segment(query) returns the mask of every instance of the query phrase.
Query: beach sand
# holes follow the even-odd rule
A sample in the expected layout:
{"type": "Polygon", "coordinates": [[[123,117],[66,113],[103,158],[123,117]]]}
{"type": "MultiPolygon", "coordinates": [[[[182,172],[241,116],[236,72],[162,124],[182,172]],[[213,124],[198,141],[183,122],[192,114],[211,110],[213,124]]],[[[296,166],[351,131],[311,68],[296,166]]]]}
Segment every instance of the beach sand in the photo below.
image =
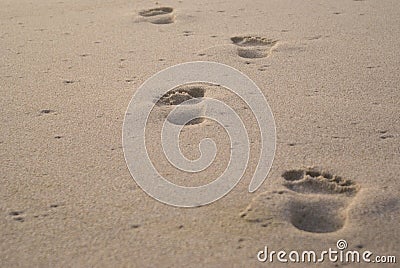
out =
{"type": "MultiPolygon", "coordinates": [[[[399,211],[400,123],[399,59],[400,33],[400,1],[351,0],[327,1],[183,1],[24,1],[0,0],[0,91],[1,128],[0,133],[0,267],[253,267],[280,266],[278,261],[262,263],[257,260],[257,253],[266,246],[271,250],[320,250],[336,249],[336,242],[341,239],[347,240],[349,250],[370,251],[375,255],[400,255],[399,211]],[[202,60],[219,62],[234,67],[250,77],[262,91],[275,117],[277,140],[275,158],[270,172],[262,187],[252,194],[247,191],[257,160],[259,136],[248,112],[238,99],[223,90],[205,87],[207,96],[217,96],[236,107],[243,116],[248,116],[252,143],[249,167],[240,183],[226,196],[212,204],[196,208],[177,208],[159,202],[147,195],[134,181],[125,162],[121,138],[125,112],[134,93],[143,82],[157,72],[179,63],[202,60]]],[[[182,137],[182,151],[190,158],[198,157],[198,139],[213,136],[219,146],[216,164],[198,176],[183,176],[168,166],[157,142],[149,145],[149,152],[159,168],[171,181],[192,186],[211,182],[227,162],[230,145],[216,124],[204,122],[186,127],[182,137]]],[[[145,131],[155,140],[160,133],[160,116],[154,115],[145,131]]],[[[326,261],[317,267],[333,267],[345,264],[326,261]]],[[[289,263],[281,266],[299,267],[303,264],[289,263]]],[[[346,267],[361,267],[350,263],[346,267]]]]}

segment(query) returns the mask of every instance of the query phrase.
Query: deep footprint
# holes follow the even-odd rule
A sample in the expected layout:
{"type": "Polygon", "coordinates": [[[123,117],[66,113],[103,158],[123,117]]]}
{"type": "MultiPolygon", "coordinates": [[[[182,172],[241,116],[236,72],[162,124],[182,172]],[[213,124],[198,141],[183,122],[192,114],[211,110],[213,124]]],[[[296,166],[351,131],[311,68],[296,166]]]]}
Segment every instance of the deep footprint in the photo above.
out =
{"type": "Polygon", "coordinates": [[[313,168],[306,168],[308,169],[290,170],[285,172],[281,175],[286,181],[284,184],[287,188],[297,193],[308,195],[304,198],[300,198],[295,202],[292,203],[289,209],[290,213],[290,222],[297,228],[304,231],[318,233],[334,232],[340,229],[344,226],[346,218],[346,208],[347,206],[346,197],[353,196],[358,190],[358,185],[351,181],[330,173],[317,170],[313,168]],[[326,195],[331,195],[333,194],[345,194],[344,198],[330,198],[326,195]],[[319,196],[315,194],[325,195],[323,196],[319,196]]]}
{"type": "Polygon", "coordinates": [[[360,188],[359,185],[352,181],[336,175],[313,168],[308,168],[304,169],[300,169],[288,170],[281,175],[285,181],[283,184],[288,190],[275,191],[262,193],[253,200],[248,207],[242,214],[241,217],[250,222],[261,224],[261,226],[268,226],[272,223],[277,223],[288,227],[291,225],[299,230],[314,233],[325,233],[338,231],[345,226],[347,215],[347,209],[353,198],[360,188]]]}
{"type": "MultiPolygon", "coordinates": [[[[201,99],[205,94],[205,90],[204,86],[195,84],[191,84],[189,85],[184,85],[177,88],[171,90],[162,96],[156,103],[159,106],[175,106],[183,103],[188,101],[186,105],[188,107],[187,110],[189,112],[197,112],[200,106],[201,99]],[[194,108],[189,108],[192,106],[194,108]]],[[[202,123],[204,120],[204,118],[200,117],[187,122],[186,125],[193,125],[202,123]]],[[[176,122],[172,122],[178,124],[179,118],[176,122]]]]}
{"type": "Polygon", "coordinates": [[[160,98],[157,103],[159,105],[177,105],[182,103],[185,101],[196,98],[200,98],[204,97],[205,93],[205,89],[203,86],[194,84],[192,85],[183,85],[169,91],[160,98]]]}
{"type": "Polygon", "coordinates": [[[245,58],[261,58],[269,56],[271,52],[272,47],[277,43],[277,40],[269,39],[264,37],[256,36],[236,36],[231,38],[231,40],[237,47],[238,45],[237,52],[238,56],[245,58]]]}
{"type": "Polygon", "coordinates": [[[174,22],[175,21],[175,17],[174,12],[173,14],[174,9],[170,7],[157,7],[159,8],[154,8],[140,11],[139,14],[141,16],[151,23],[156,24],[169,24],[174,22]]]}

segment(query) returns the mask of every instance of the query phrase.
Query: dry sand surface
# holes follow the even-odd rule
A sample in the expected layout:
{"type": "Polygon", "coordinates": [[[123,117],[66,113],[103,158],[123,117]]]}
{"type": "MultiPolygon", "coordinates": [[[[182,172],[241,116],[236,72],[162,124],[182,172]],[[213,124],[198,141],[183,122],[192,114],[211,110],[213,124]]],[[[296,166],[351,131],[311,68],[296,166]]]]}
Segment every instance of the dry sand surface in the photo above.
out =
{"type": "MultiPolygon", "coordinates": [[[[280,267],[279,263],[260,263],[256,254],[266,246],[271,250],[335,250],[338,239],[346,239],[349,250],[370,251],[377,255],[396,255],[399,259],[400,229],[399,173],[400,165],[400,15],[400,2],[371,0],[307,1],[272,0],[264,1],[151,1],[103,0],[25,1],[0,0],[0,109],[1,113],[0,148],[0,267],[280,267]],[[222,87],[200,85],[206,96],[218,97],[235,107],[246,120],[252,142],[249,167],[243,178],[230,194],[214,203],[198,208],[177,208],[160,203],[143,192],[131,177],[125,162],[121,139],[124,114],[135,90],[154,73],[175,64],[196,60],[215,61],[234,67],[249,76],[262,89],[276,120],[277,142],[275,160],[266,181],[254,194],[247,191],[257,160],[259,138],[249,109],[222,87]]],[[[149,143],[149,153],[160,171],[172,181],[190,186],[211,182],[227,163],[230,146],[218,125],[207,121],[183,127],[182,150],[190,159],[198,157],[198,141],[205,137],[213,137],[220,146],[215,164],[198,176],[183,176],[169,166],[157,142],[149,143]]],[[[145,133],[155,142],[159,134],[165,106],[159,106],[159,113],[151,117],[145,133]]],[[[326,261],[317,267],[336,267],[344,264],[326,261]]],[[[346,267],[360,267],[361,264],[347,264],[346,267]]],[[[388,263],[376,267],[396,267],[388,263]]],[[[304,264],[289,263],[294,268],[304,264]]]]}

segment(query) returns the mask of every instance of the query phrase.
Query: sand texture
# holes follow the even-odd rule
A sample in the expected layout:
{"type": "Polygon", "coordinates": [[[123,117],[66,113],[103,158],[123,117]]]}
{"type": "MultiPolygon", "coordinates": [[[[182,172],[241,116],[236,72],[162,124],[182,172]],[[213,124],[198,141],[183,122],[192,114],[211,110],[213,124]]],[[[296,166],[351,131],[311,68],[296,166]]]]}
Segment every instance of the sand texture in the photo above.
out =
{"type": "MultiPolygon", "coordinates": [[[[27,1],[0,0],[0,164],[0,267],[279,267],[285,264],[258,262],[257,253],[267,245],[272,249],[322,250],[335,247],[338,239],[346,239],[349,249],[369,250],[377,255],[395,255],[400,259],[400,175],[400,1],[357,0],[317,1],[262,0],[250,1],[156,1],[99,0],[27,1]],[[247,190],[257,163],[260,137],[251,111],[242,100],[221,86],[200,84],[195,91],[181,90],[161,99],[150,117],[146,132],[149,153],[159,171],[172,182],[187,186],[196,186],[211,182],[229,162],[230,144],[222,128],[210,119],[195,121],[184,127],[181,137],[182,152],[190,159],[199,158],[198,143],[203,138],[212,138],[219,147],[215,161],[207,170],[191,175],[174,169],[164,156],[158,142],[163,121],[173,105],[194,96],[218,98],[233,107],[244,119],[251,143],[250,161],[244,177],[228,195],[214,203],[197,208],[177,208],[160,203],[143,192],[133,179],[125,162],[121,138],[125,112],[134,93],[145,80],[160,70],[183,62],[204,60],[219,62],[236,68],[251,78],[263,92],[275,117],[277,137],[275,160],[266,181],[254,194],[247,190]]],[[[335,267],[343,265],[327,261],[314,267],[335,267]]],[[[397,267],[393,265],[369,264],[368,267],[397,267]]],[[[306,267],[301,264],[289,263],[284,267],[306,267]]],[[[347,264],[346,267],[361,267],[361,264],[347,264]]]]}

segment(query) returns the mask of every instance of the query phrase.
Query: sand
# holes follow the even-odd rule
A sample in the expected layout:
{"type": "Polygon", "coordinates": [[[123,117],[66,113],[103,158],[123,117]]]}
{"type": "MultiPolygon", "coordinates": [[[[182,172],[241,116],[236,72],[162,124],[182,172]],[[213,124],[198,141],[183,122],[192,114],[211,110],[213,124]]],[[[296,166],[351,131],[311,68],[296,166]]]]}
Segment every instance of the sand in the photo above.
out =
{"type": "MultiPolygon", "coordinates": [[[[0,5],[0,91],[1,128],[0,133],[0,267],[259,267],[280,267],[279,263],[261,263],[256,254],[266,246],[272,250],[325,250],[330,247],[335,249],[338,239],[346,239],[349,249],[368,250],[377,255],[399,255],[399,213],[400,123],[399,58],[400,36],[399,1],[260,1],[164,1],[160,2],[115,0],[111,1],[17,1],[1,0],[0,5]],[[173,65],[196,60],[213,61],[229,65],[248,75],[261,89],[271,107],[276,122],[277,140],[275,159],[266,181],[254,194],[247,191],[257,160],[259,136],[248,112],[238,100],[223,90],[205,88],[208,96],[221,98],[236,108],[248,120],[252,151],[248,172],[230,194],[212,204],[197,208],[177,208],[157,202],[140,189],[126,167],[121,138],[124,115],[133,94],[142,83],[156,72],[173,65]]],[[[186,127],[182,136],[183,152],[192,158],[198,158],[197,141],[203,137],[213,137],[220,145],[215,164],[199,176],[182,176],[168,166],[156,142],[149,146],[149,151],[161,172],[174,182],[193,186],[212,181],[227,161],[230,146],[216,124],[203,122],[186,127]]],[[[155,115],[148,123],[149,136],[157,138],[162,117],[155,115]]],[[[326,261],[317,267],[332,267],[343,264],[326,261]]],[[[289,267],[301,267],[302,264],[289,263],[289,267]]],[[[346,267],[361,267],[355,263],[346,267]]],[[[396,267],[389,264],[376,267],[396,267]]]]}

